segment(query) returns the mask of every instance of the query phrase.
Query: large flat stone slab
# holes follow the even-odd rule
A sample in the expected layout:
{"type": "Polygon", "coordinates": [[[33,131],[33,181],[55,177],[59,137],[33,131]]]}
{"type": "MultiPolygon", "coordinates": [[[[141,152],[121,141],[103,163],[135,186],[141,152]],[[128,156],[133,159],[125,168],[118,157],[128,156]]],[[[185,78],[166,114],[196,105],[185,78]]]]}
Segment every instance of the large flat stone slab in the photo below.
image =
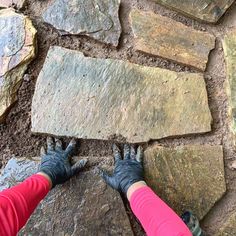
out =
{"type": "Polygon", "coordinates": [[[22,81],[23,75],[26,70],[28,65],[35,56],[36,31],[32,24],[31,20],[27,17],[21,14],[16,13],[11,9],[5,9],[0,11],[0,123],[4,121],[7,113],[12,105],[17,99],[17,92],[22,81]]]}
{"type": "Polygon", "coordinates": [[[194,67],[202,71],[205,70],[208,59],[209,52],[215,47],[215,37],[205,32],[197,31],[190,27],[184,25],[169,18],[158,15],[148,11],[141,11],[137,9],[131,10],[131,16],[132,26],[134,34],[135,40],[135,49],[139,51],[171,60],[187,65],[194,67]]]}
{"type": "Polygon", "coordinates": [[[234,212],[232,213],[225,219],[224,223],[220,228],[217,233],[216,236],[235,236],[236,234],[236,213],[234,212]]]}
{"type": "Polygon", "coordinates": [[[110,44],[114,46],[118,45],[121,32],[121,28],[119,20],[119,12],[120,0],[76,0],[72,1],[58,0],[54,0],[51,6],[47,9],[43,15],[44,20],[59,30],[63,33],[72,34],[78,34],[87,35],[102,42],[110,44]]]}
{"type": "MultiPolygon", "coordinates": [[[[109,187],[103,181],[94,170],[89,170],[79,174],[79,175],[63,185],[57,187],[48,194],[45,200],[41,202],[23,230],[18,235],[35,235],[40,236],[63,235],[71,235],[75,236],[90,235],[96,235],[100,236],[107,235],[120,235],[124,236],[133,234],[127,214],[120,195],[109,187]]],[[[39,158],[34,158],[32,160],[21,158],[22,159],[11,159],[7,165],[0,179],[0,189],[12,186],[22,181],[27,177],[36,172],[39,164],[39,158]]],[[[112,162],[113,157],[100,158],[102,157],[97,157],[96,159],[107,163],[109,158],[110,158],[112,162]]]]}
{"type": "Polygon", "coordinates": [[[182,1],[176,0],[154,0],[154,1],[163,5],[167,7],[182,13],[193,18],[212,23],[216,23],[231,5],[234,1],[235,0],[213,0],[215,1],[209,0],[180,0],[182,1]]]}
{"type": "Polygon", "coordinates": [[[201,220],[207,213],[222,196],[226,190],[226,186],[224,176],[224,172],[223,153],[222,146],[196,145],[192,145],[190,146],[182,146],[174,148],[168,148],[157,146],[150,147],[145,152],[144,165],[146,181],[162,199],[163,199],[174,209],[181,215],[186,210],[192,210],[201,220]]]}
{"type": "Polygon", "coordinates": [[[110,139],[125,140],[132,143],[139,142],[145,142],[149,140],[178,135],[207,132],[211,130],[211,115],[209,109],[205,83],[202,74],[180,73],[162,69],[142,66],[122,61],[110,59],[98,59],[86,57],[79,52],[58,47],[51,47],[48,54],[42,70],[38,78],[32,104],[32,131],[36,133],[44,133],[62,136],[71,136],[79,138],[98,139],[110,139]]]}
{"type": "Polygon", "coordinates": [[[230,115],[232,118],[232,128],[234,133],[236,134],[236,62],[236,55],[235,51],[236,47],[236,29],[232,29],[234,30],[229,31],[223,40],[223,45],[225,57],[226,66],[227,74],[227,81],[226,85],[227,91],[229,97],[230,105],[230,115]]]}

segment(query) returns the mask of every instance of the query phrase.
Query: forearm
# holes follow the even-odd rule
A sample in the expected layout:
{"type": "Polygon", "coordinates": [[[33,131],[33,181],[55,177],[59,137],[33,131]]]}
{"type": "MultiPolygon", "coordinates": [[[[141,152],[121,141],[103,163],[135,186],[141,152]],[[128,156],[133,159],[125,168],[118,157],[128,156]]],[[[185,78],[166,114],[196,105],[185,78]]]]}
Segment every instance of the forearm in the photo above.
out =
{"type": "Polygon", "coordinates": [[[32,176],[27,179],[22,183],[16,186],[6,190],[0,192],[0,235],[16,235],[18,232],[25,224],[41,200],[46,196],[50,189],[50,183],[46,177],[37,174],[32,176]]]}
{"type": "Polygon", "coordinates": [[[141,223],[148,236],[164,235],[167,236],[171,235],[172,236],[191,236],[192,234],[184,223],[176,213],[165,203],[147,186],[143,186],[134,191],[131,196],[128,196],[132,210],[141,223]]]}

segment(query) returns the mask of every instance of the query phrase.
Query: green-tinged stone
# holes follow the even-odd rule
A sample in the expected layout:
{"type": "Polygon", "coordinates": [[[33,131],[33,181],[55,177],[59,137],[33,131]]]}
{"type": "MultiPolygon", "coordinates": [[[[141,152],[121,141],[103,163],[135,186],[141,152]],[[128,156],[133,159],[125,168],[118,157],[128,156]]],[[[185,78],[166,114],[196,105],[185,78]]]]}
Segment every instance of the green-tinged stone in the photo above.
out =
{"type": "Polygon", "coordinates": [[[217,233],[216,236],[235,236],[236,234],[236,213],[235,212],[231,213],[228,217],[224,222],[225,222],[220,228],[217,233]]]}
{"type": "Polygon", "coordinates": [[[88,35],[88,36],[103,42],[116,46],[118,45],[121,32],[121,28],[119,20],[119,12],[120,0],[69,0],[71,1],[63,0],[54,0],[52,5],[47,9],[43,15],[44,21],[52,25],[63,33],[88,35]]]}
{"type": "Polygon", "coordinates": [[[158,15],[151,12],[141,11],[136,9],[131,11],[131,16],[132,26],[134,34],[135,40],[135,49],[139,51],[164,58],[184,64],[189,65],[203,71],[205,70],[208,59],[208,55],[210,51],[215,47],[215,37],[206,32],[197,31],[190,27],[184,25],[169,18],[158,15]]]}
{"type": "MultiPolygon", "coordinates": [[[[50,192],[47,196],[39,205],[30,218],[26,225],[18,235],[35,235],[40,236],[63,235],[95,235],[102,236],[107,235],[122,236],[133,235],[129,220],[122,200],[119,193],[107,186],[95,170],[82,172],[63,185],[58,186],[50,192]]],[[[21,158],[13,158],[7,164],[0,179],[0,190],[10,187],[22,181],[29,176],[36,172],[39,166],[39,158],[33,158],[29,159],[21,158]]],[[[113,157],[96,157],[99,162],[102,168],[106,168],[107,163],[113,163],[113,157]]],[[[88,157],[93,160],[95,157],[88,157]]]]}
{"type": "Polygon", "coordinates": [[[222,196],[226,190],[224,175],[223,153],[222,146],[196,145],[192,145],[190,146],[182,146],[174,148],[168,148],[157,146],[150,147],[145,152],[144,159],[145,179],[147,182],[161,198],[180,214],[181,214],[186,210],[192,210],[201,220],[207,213],[222,196]]]}
{"type": "Polygon", "coordinates": [[[234,1],[235,0],[180,0],[154,0],[154,1],[172,9],[194,18],[204,21],[212,23],[216,23],[225,12],[231,5],[234,1]]]}
{"type": "Polygon", "coordinates": [[[211,115],[209,109],[205,83],[202,74],[192,73],[179,73],[158,68],[147,67],[118,60],[108,59],[99,59],[86,57],[80,52],[58,47],[50,47],[46,60],[38,78],[32,104],[32,131],[36,133],[44,133],[62,136],[71,136],[79,138],[98,139],[121,139],[132,143],[139,142],[145,142],[149,140],[178,135],[207,132],[211,130],[211,115]]]}
{"type": "Polygon", "coordinates": [[[22,80],[23,75],[28,65],[35,56],[36,31],[32,24],[31,20],[27,17],[23,15],[16,13],[11,9],[0,10],[0,123],[5,120],[6,114],[9,110],[11,106],[17,99],[17,92],[22,80]]]}
{"type": "Polygon", "coordinates": [[[25,3],[25,0],[0,0],[0,8],[6,8],[8,7],[15,6],[19,9],[23,7],[25,3]]]}
{"type": "Polygon", "coordinates": [[[223,46],[225,55],[225,59],[227,72],[227,80],[226,87],[230,102],[230,109],[229,113],[232,118],[232,128],[234,133],[236,134],[236,29],[234,29],[227,33],[227,34],[223,40],[223,46]]]}

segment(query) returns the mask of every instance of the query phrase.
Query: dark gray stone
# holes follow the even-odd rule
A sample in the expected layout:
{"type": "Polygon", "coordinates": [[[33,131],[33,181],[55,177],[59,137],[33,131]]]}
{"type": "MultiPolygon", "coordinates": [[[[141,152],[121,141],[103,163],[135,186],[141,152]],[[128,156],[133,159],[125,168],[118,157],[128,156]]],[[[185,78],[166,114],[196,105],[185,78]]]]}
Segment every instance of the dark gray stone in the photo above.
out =
{"type": "MultiPolygon", "coordinates": [[[[26,225],[18,235],[33,236],[35,235],[39,236],[66,235],[80,236],[95,235],[102,236],[106,235],[123,236],[132,236],[133,234],[126,211],[119,193],[107,186],[95,170],[89,170],[79,174],[68,182],[53,189],[39,205],[31,217],[26,225]]],[[[36,172],[39,164],[39,158],[34,158],[30,160],[25,158],[17,159],[13,158],[8,163],[3,171],[3,174],[0,178],[0,190],[7,188],[21,182],[26,178],[36,172]]],[[[113,157],[89,157],[90,166],[98,162],[104,168],[109,167],[113,161],[113,157]]]]}
{"type": "Polygon", "coordinates": [[[65,0],[55,0],[51,6],[47,9],[43,15],[44,21],[52,25],[63,33],[76,34],[80,34],[87,35],[96,39],[103,42],[117,46],[119,42],[120,32],[121,34],[121,28],[119,20],[119,12],[120,0],[75,0],[71,1],[65,0]]]}

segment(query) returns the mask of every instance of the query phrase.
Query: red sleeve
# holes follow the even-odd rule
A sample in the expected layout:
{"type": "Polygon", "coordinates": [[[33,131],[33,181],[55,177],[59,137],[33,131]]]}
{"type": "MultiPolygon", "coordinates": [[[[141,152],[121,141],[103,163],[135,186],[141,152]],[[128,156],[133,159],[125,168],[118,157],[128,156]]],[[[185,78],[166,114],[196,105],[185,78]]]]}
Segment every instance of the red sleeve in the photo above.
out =
{"type": "Polygon", "coordinates": [[[18,231],[25,225],[30,216],[33,212],[37,206],[40,201],[46,196],[50,189],[49,181],[44,177],[40,175],[35,174],[24,181],[20,184],[4,191],[0,192],[0,235],[9,236],[17,235],[18,231]]]}
{"type": "Polygon", "coordinates": [[[188,228],[185,224],[175,212],[164,202],[148,187],[143,187],[136,190],[132,195],[130,200],[130,204],[133,211],[136,216],[140,221],[148,236],[155,236],[159,235],[172,236],[192,236],[192,235],[188,228]]]}

